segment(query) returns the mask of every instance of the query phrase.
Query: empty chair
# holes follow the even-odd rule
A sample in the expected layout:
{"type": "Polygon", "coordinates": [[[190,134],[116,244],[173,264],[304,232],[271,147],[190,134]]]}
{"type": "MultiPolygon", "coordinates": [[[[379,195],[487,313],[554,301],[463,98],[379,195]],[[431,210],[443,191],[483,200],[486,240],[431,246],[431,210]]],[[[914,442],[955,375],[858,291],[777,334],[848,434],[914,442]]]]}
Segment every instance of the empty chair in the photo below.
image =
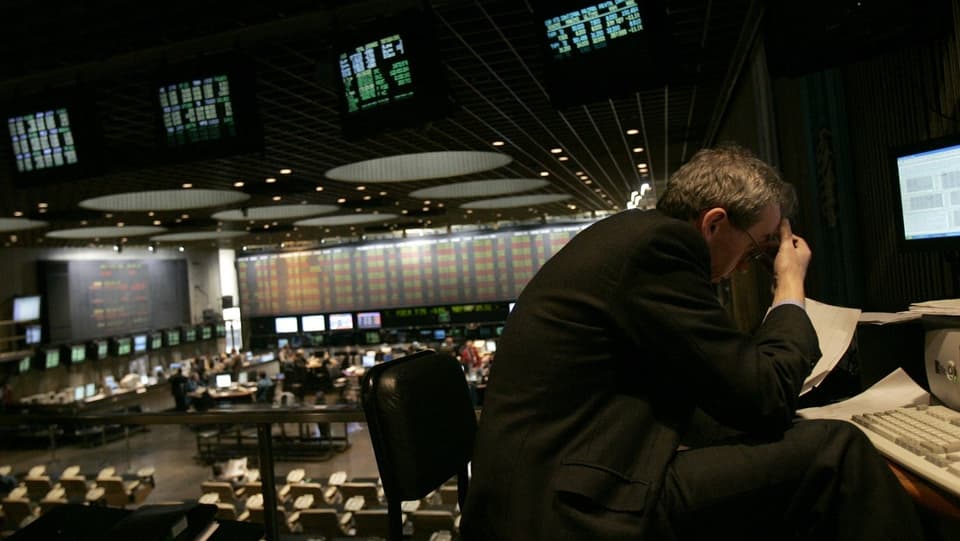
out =
{"type": "Polygon", "coordinates": [[[298,483],[289,485],[289,496],[294,500],[298,499],[300,496],[309,495],[313,496],[315,505],[325,501],[324,489],[320,483],[311,482],[309,483],[298,483]]]}
{"type": "Polygon", "coordinates": [[[391,523],[389,514],[386,509],[380,508],[378,509],[361,509],[353,513],[353,522],[355,530],[356,537],[371,537],[390,538],[390,531],[391,523]]]}
{"type": "Polygon", "coordinates": [[[57,506],[67,504],[68,502],[64,488],[58,486],[50,490],[40,501],[39,504],[41,514],[45,513],[57,506]]]}
{"type": "MultiPolygon", "coordinates": [[[[276,508],[279,531],[289,533],[298,533],[300,528],[298,523],[300,512],[294,512],[288,515],[285,508],[279,505],[276,508]]],[[[263,501],[262,494],[257,494],[248,498],[246,505],[247,520],[254,523],[265,524],[263,501]]]]}
{"type": "Polygon", "coordinates": [[[244,489],[242,488],[235,490],[230,483],[218,481],[205,481],[201,483],[201,493],[217,493],[221,502],[229,503],[235,505],[239,504],[241,495],[244,495],[244,489]]]}
{"type": "Polygon", "coordinates": [[[96,482],[99,487],[104,489],[104,498],[108,506],[120,507],[124,507],[129,504],[141,504],[151,490],[150,486],[142,483],[137,480],[125,481],[119,476],[98,478],[96,482]]]}
{"type": "Polygon", "coordinates": [[[332,539],[340,537],[351,537],[355,535],[355,529],[351,526],[352,520],[352,513],[345,513],[339,516],[335,509],[329,508],[313,508],[300,511],[299,522],[301,527],[302,533],[312,535],[321,535],[328,539],[332,539]]]}
{"type": "MultiPolygon", "coordinates": [[[[259,480],[255,482],[245,482],[242,488],[243,492],[243,496],[248,498],[252,496],[262,494],[262,484],[259,480]]],[[[289,486],[285,485],[277,489],[277,501],[280,503],[288,502],[290,490],[289,486]]]]}
{"type": "Polygon", "coordinates": [[[38,517],[40,513],[40,509],[30,502],[25,496],[10,498],[4,498],[0,503],[4,516],[4,529],[16,529],[25,525],[30,521],[38,517]]]}
{"type": "Polygon", "coordinates": [[[355,496],[361,496],[364,498],[366,507],[379,504],[379,497],[376,483],[370,482],[347,482],[340,485],[339,490],[342,496],[345,500],[355,496]]]}
{"type": "Polygon", "coordinates": [[[235,505],[231,503],[223,502],[217,502],[216,504],[218,508],[215,517],[216,519],[223,520],[245,521],[249,519],[249,514],[246,510],[239,514],[235,505]]]}
{"type": "Polygon", "coordinates": [[[64,470],[64,474],[60,478],[59,483],[64,489],[67,500],[72,503],[79,503],[84,501],[86,493],[93,485],[85,479],[79,472],[79,467],[71,466],[64,470]]]}
{"type": "Polygon", "coordinates": [[[365,372],[361,388],[361,399],[389,511],[390,540],[402,540],[403,519],[400,502],[421,499],[453,477],[457,476],[459,502],[462,508],[468,489],[468,464],[470,460],[476,431],[476,415],[464,374],[459,362],[447,354],[426,350],[376,365],[365,372]]]}
{"type": "Polygon", "coordinates": [[[423,540],[429,540],[435,532],[446,531],[452,534],[455,530],[454,517],[453,512],[442,510],[417,510],[409,515],[409,519],[413,527],[413,539],[418,541],[423,540]]]}
{"type": "Polygon", "coordinates": [[[459,491],[456,484],[446,484],[440,487],[439,492],[441,504],[446,505],[454,505],[458,504],[459,491]]]}
{"type": "Polygon", "coordinates": [[[33,476],[28,476],[23,479],[24,486],[26,486],[28,498],[32,501],[39,501],[54,488],[55,484],[51,480],[49,476],[44,474],[45,475],[33,476]]]}

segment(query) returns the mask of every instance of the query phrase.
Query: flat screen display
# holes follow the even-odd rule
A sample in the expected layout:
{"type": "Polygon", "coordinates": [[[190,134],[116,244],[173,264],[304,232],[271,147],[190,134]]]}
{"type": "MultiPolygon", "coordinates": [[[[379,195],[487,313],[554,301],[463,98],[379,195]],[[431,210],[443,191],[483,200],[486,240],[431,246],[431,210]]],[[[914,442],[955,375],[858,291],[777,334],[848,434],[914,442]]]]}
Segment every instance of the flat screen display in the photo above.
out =
{"type": "Polygon", "coordinates": [[[31,362],[30,357],[25,357],[19,361],[18,366],[18,370],[16,371],[20,374],[28,373],[31,367],[31,362]]]}
{"type": "Polygon", "coordinates": [[[319,315],[306,315],[301,317],[301,327],[304,332],[309,332],[322,331],[326,330],[325,316],[321,314],[319,315]]]}
{"type": "Polygon", "coordinates": [[[338,313],[334,314],[329,315],[330,330],[349,330],[353,329],[353,316],[349,313],[338,313]]]}
{"type": "Polygon", "coordinates": [[[195,342],[197,338],[197,333],[195,328],[191,327],[187,327],[182,330],[182,342],[186,343],[195,342]]]}
{"type": "Polygon", "coordinates": [[[55,349],[49,349],[44,351],[44,367],[48,369],[58,367],[60,364],[60,355],[59,350],[55,349]]]}
{"type": "Polygon", "coordinates": [[[128,337],[120,337],[114,339],[115,347],[115,355],[119,356],[128,355],[132,352],[132,340],[128,337]]]}
{"type": "Polygon", "coordinates": [[[151,333],[149,336],[149,346],[151,350],[157,350],[163,348],[163,334],[158,332],[156,333],[151,333]]]}
{"type": "Polygon", "coordinates": [[[895,151],[898,232],[901,241],[908,247],[948,247],[960,247],[960,138],[946,138],[931,141],[895,151]]]}
{"type": "Polygon", "coordinates": [[[213,327],[206,325],[200,328],[201,336],[200,334],[202,340],[208,340],[213,338],[213,327]]]}
{"type": "Polygon", "coordinates": [[[381,326],[381,316],[380,312],[359,312],[357,315],[357,327],[360,329],[379,329],[381,326]]]}
{"type": "Polygon", "coordinates": [[[231,386],[232,382],[230,374],[217,374],[215,378],[215,384],[218,389],[227,388],[231,386]]]}
{"type": "Polygon", "coordinates": [[[70,345],[70,362],[74,364],[84,362],[86,359],[86,347],[82,344],[77,345],[70,345]]]}
{"type": "Polygon", "coordinates": [[[225,323],[221,322],[218,322],[215,326],[215,333],[217,337],[225,337],[226,335],[226,327],[225,323]]]}
{"type": "Polygon", "coordinates": [[[95,350],[96,358],[98,360],[104,359],[108,356],[109,352],[109,345],[107,341],[96,341],[93,342],[95,350]]]}
{"type": "Polygon", "coordinates": [[[40,319],[41,311],[41,297],[38,295],[24,296],[14,297],[13,302],[13,321],[18,322],[22,322],[35,321],[40,319]]]}
{"type": "Polygon", "coordinates": [[[166,341],[166,346],[176,346],[180,344],[180,329],[169,329],[165,331],[166,341]]]}
{"type": "Polygon", "coordinates": [[[231,92],[229,77],[224,73],[214,73],[209,76],[176,82],[161,86],[158,90],[158,100],[163,113],[163,125],[167,144],[172,147],[236,136],[236,119],[234,115],[234,98],[231,92]]]}
{"type": "Polygon", "coordinates": [[[7,118],[8,133],[15,157],[17,170],[22,173],[31,171],[57,168],[77,164],[78,158],[74,132],[68,109],[64,107],[58,107],[25,114],[11,116],[7,118]]]}
{"type": "Polygon", "coordinates": [[[298,318],[294,316],[289,317],[277,317],[274,321],[275,330],[277,334],[298,333],[298,318]]]}
{"type": "Polygon", "coordinates": [[[95,383],[87,383],[84,387],[84,398],[90,398],[96,394],[96,387],[95,383]]]}
{"type": "Polygon", "coordinates": [[[84,398],[84,387],[82,386],[78,386],[74,388],[73,395],[74,401],[82,401],[84,398]]]}
{"type": "Polygon", "coordinates": [[[42,339],[42,325],[27,325],[24,329],[24,340],[25,344],[29,345],[33,345],[41,343],[42,339]]]}
{"type": "Polygon", "coordinates": [[[147,351],[148,343],[148,335],[144,334],[133,335],[133,352],[142,352],[147,351]]]}

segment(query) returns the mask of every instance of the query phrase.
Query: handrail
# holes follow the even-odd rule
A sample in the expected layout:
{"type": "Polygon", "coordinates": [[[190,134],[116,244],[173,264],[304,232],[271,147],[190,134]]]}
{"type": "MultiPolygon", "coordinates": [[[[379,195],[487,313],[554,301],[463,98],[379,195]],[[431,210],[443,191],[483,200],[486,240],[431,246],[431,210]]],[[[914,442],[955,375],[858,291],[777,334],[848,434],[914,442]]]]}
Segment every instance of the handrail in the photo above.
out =
{"type": "Polygon", "coordinates": [[[75,423],[84,424],[157,425],[166,424],[218,424],[234,422],[243,423],[274,423],[289,422],[293,423],[366,422],[361,408],[353,405],[318,405],[276,406],[264,404],[223,406],[205,411],[120,412],[95,414],[31,413],[28,407],[21,408],[21,413],[0,413],[0,425],[47,424],[75,423]]]}

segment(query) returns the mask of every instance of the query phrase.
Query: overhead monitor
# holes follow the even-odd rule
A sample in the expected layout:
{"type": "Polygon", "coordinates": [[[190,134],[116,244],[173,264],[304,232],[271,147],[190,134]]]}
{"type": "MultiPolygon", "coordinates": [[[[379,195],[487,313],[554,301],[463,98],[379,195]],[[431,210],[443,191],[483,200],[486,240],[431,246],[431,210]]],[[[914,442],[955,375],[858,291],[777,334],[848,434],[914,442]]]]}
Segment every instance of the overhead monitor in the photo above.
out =
{"type": "Polygon", "coordinates": [[[181,341],[184,343],[189,343],[197,341],[197,333],[195,327],[183,327],[181,335],[181,341]]]}
{"type": "Polygon", "coordinates": [[[17,367],[17,374],[23,374],[29,372],[31,367],[31,357],[24,357],[18,362],[17,367]]]}
{"type": "Polygon", "coordinates": [[[137,334],[133,336],[133,351],[138,353],[147,351],[148,347],[148,338],[147,334],[137,334]]]}
{"type": "Polygon", "coordinates": [[[50,91],[26,98],[17,103],[3,107],[2,117],[6,130],[4,150],[11,154],[12,174],[18,187],[34,186],[39,182],[59,182],[77,179],[102,173],[102,139],[93,99],[87,91],[77,88],[64,88],[50,91]]]}
{"type": "Polygon", "coordinates": [[[69,347],[70,359],[71,364],[78,364],[84,362],[86,359],[86,352],[87,350],[85,344],[74,344],[69,347]]]}
{"type": "Polygon", "coordinates": [[[42,325],[28,325],[24,327],[24,343],[27,345],[33,345],[41,343],[42,339],[42,325]]]}
{"type": "Polygon", "coordinates": [[[334,331],[341,330],[351,330],[354,328],[353,321],[353,317],[351,313],[335,313],[329,315],[330,330],[334,331]]]}
{"type": "Polygon", "coordinates": [[[215,377],[215,384],[216,388],[221,389],[230,387],[232,383],[231,375],[228,373],[221,374],[217,374],[215,377]]]}
{"type": "Polygon", "coordinates": [[[210,325],[204,325],[200,327],[200,340],[209,340],[213,338],[213,327],[210,325]]]}
{"type": "Polygon", "coordinates": [[[180,329],[176,328],[164,330],[165,342],[165,346],[178,346],[181,341],[180,329]]]}
{"type": "Polygon", "coordinates": [[[425,9],[404,11],[375,21],[366,21],[338,26],[332,51],[340,105],[340,113],[343,134],[349,138],[365,137],[386,130],[420,126],[442,117],[451,109],[443,66],[438,53],[439,49],[435,41],[434,20],[431,10],[425,9]]]}
{"type": "Polygon", "coordinates": [[[163,332],[154,332],[149,334],[149,350],[157,350],[163,348],[163,332]]]}
{"type": "Polygon", "coordinates": [[[204,57],[194,60],[167,66],[159,73],[153,87],[153,93],[162,158],[175,161],[212,158],[255,152],[263,148],[262,129],[258,115],[253,62],[233,53],[204,57]]]}
{"type": "Polygon", "coordinates": [[[380,312],[360,312],[356,314],[357,328],[362,329],[379,329],[381,326],[381,316],[380,312]]]}
{"type": "Polygon", "coordinates": [[[41,315],[41,297],[38,295],[31,295],[27,296],[18,296],[13,298],[13,321],[18,322],[26,322],[39,320],[41,315]]]}
{"type": "Polygon", "coordinates": [[[534,0],[533,6],[544,62],[543,70],[545,86],[554,107],[561,108],[625,96],[637,90],[660,86],[668,81],[672,51],[668,39],[666,11],[663,0],[534,0]]]}
{"type": "Polygon", "coordinates": [[[443,329],[435,329],[433,332],[432,338],[435,340],[444,340],[446,337],[446,331],[443,329]]]}
{"type": "Polygon", "coordinates": [[[326,330],[325,316],[321,314],[315,315],[306,315],[301,317],[301,327],[304,332],[314,332],[326,330]]]}
{"type": "Polygon", "coordinates": [[[132,353],[132,341],[130,337],[115,337],[113,340],[113,344],[114,348],[113,353],[114,355],[119,356],[128,355],[132,353]]]}
{"type": "Polygon", "coordinates": [[[935,139],[893,150],[896,205],[895,217],[899,241],[905,249],[936,250],[960,250],[960,136],[935,139]]]}
{"type": "Polygon", "coordinates": [[[222,321],[215,323],[215,337],[222,338],[226,336],[226,324],[222,321]]]}
{"type": "Polygon", "coordinates": [[[274,326],[277,334],[284,334],[297,333],[299,329],[298,326],[298,318],[295,316],[288,316],[286,317],[276,317],[274,320],[274,326]]]}
{"type": "Polygon", "coordinates": [[[88,343],[88,358],[96,360],[101,360],[107,358],[109,354],[109,343],[105,340],[95,340],[88,343]]]}
{"type": "Polygon", "coordinates": [[[365,344],[376,344],[381,342],[382,338],[379,331],[368,331],[365,333],[364,340],[365,344]]]}

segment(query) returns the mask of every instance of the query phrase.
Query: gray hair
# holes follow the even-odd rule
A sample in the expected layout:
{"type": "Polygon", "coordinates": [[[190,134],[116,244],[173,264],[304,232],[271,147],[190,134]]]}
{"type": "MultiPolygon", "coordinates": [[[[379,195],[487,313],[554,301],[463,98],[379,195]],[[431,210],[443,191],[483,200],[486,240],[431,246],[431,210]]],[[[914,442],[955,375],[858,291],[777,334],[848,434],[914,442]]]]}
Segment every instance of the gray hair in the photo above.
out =
{"type": "Polygon", "coordinates": [[[701,212],[718,207],[725,209],[732,225],[745,230],[759,221],[762,210],[771,203],[778,203],[783,217],[792,216],[796,206],[796,196],[792,186],[784,181],[776,170],[743,147],[731,144],[724,144],[711,149],[701,149],[672,175],[663,194],[658,199],[657,208],[662,212],[677,219],[690,220],[698,218],[701,212]]]}

